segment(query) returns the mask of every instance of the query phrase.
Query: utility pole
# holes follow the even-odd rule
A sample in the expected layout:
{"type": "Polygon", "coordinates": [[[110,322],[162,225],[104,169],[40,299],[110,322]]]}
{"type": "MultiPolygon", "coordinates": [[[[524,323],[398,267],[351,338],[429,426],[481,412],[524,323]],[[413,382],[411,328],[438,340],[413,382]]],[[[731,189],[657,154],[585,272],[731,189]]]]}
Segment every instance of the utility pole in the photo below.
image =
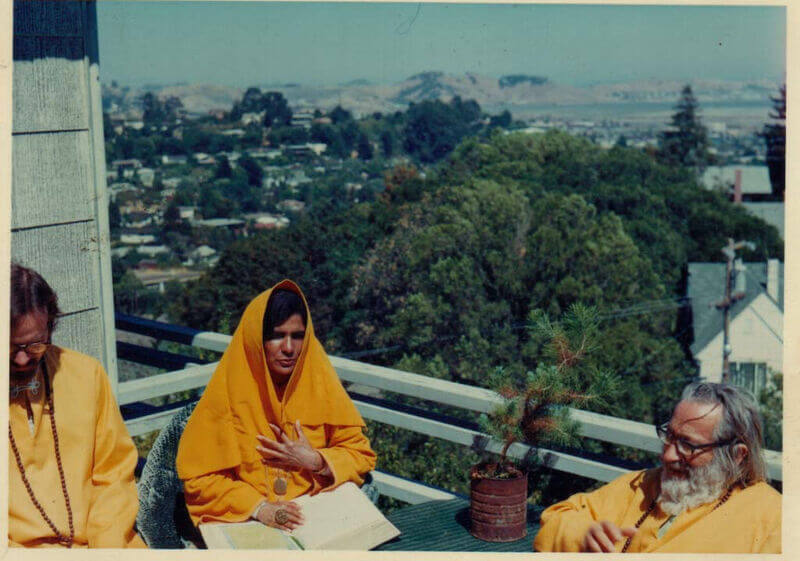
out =
{"type": "Polygon", "coordinates": [[[725,294],[724,299],[716,304],[717,308],[723,311],[724,336],[723,343],[723,365],[722,380],[724,384],[730,382],[730,363],[729,359],[732,349],[730,342],[730,310],[734,303],[745,296],[744,284],[736,283],[737,272],[743,272],[744,267],[736,258],[736,250],[744,248],[754,250],[756,245],[748,241],[735,242],[730,237],[726,246],[721,249],[722,253],[726,256],[725,294]]]}

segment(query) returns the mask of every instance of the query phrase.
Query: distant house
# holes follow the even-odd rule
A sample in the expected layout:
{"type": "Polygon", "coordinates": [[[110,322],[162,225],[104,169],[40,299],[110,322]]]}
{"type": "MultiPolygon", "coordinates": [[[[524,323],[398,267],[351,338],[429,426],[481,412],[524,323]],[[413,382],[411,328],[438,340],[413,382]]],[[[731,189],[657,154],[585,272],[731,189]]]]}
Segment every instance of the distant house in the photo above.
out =
{"type": "Polygon", "coordinates": [[[731,166],[713,167],[706,170],[703,175],[702,182],[706,187],[720,189],[729,194],[731,199],[734,203],[741,204],[751,213],[761,218],[769,224],[774,225],[783,239],[784,235],[784,203],[782,199],[774,194],[770,180],[767,166],[731,166]]]}
{"type": "Polygon", "coordinates": [[[144,128],[144,122],[140,120],[128,120],[130,121],[125,121],[124,125],[126,128],[130,128],[136,130],[140,130],[144,128]]]}
{"type": "MultiPolygon", "coordinates": [[[[738,273],[746,279],[744,297],[733,305],[730,311],[731,381],[757,393],[768,381],[767,370],[782,371],[783,337],[783,265],[778,259],[772,259],[765,263],[745,263],[746,271],[738,273]]],[[[723,312],[714,305],[724,298],[726,263],[690,263],[687,294],[691,301],[693,340],[690,348],[693,356],[699,367],[700,376],[709,381],[717,382],[721,380],[723,364],[723,312]]]]}
{"type": "Polygon", "coordinates": [[[166,189],[167,188],[173,189],[177,188],[180,183],[184,178],[178,177],[173,177],[171,178],[162,179],[162,183],[166,189]]]}
{"type": "Polygon", "coordinates": [[[156,237],[154,235],[144,234],[121,234],[119,242],[126,245],[142,245],[152,243],[156,241],[156,237]]]}
{"type": "Polygon", "coordinates": [[[261,111],[259,112],[248,112],[241,115],[240,122],[244,127],[250,124],[259,124],[263,121],[266,111],[261,111]]]}
{"type": "Polygon", "coordinates": [[[142,167],[142,162],[138,159],[121,159],[112,161],[112,166],[115,170],[119,170],[120,168],[127,169],[138,169],[142,167]]]}
{"type": "Polygon", "coordinates": [[[222,136],[240,137],[244,136],[245,132],[243,129],[235,128],[231,129],[229,129],[221,131],[222,136]]]}
{"type": "Polygon", "coordinates": [[[192,225],[211,228],[225,228],[237,234],[244,233],[246,236],[245,221],[240,219],[218,218],[213,218],[209,219],[192,220],[192,225]]]}
{"type": "Polygon", "coordinates": [[[272,159],[276,158],[281,155],[281,151],[277,149],[254,148],[247,151],[248,155],[253,158],[260,159],[272,159]]]}
{"type": "Polygon", "coordinates": [[[213,156],[203,153],[199,152],[193,154],[194,159],[198,165],[214,165],[217,163],[215,158],[213,156]]]}
{"type": "Polygon", "coordinates": [[[207,245],[202,245],[190,252],[188,260],[183,264],[189,266],[199,265],[206,266],[213,266],[219,260],[218,251],[207,245]]]}
{"type": "Polygon", "coordinates": [[[153,214],[146,211],[141,211],[123,212],[123,209],[120,209],[122,216],[122,220],[124,225],[130,228],[139,229],[152,225],[155,223],[153,214]]]}
{"type": "Polygon", "coordinates": [[[152,245],[144,245],[136,248],[137,252],[152,258],[158,255],[165,255],[170,252],[169,248],[164,245],[150,246],[152,245]]]}
{"type": "Polygon", "coordinates": [[[151,168],[142,167],[137,170],[137,175],[140,181],[143,186],[149,188],[153,186],[155,177],[155,171],[151,168]]]}
{"type": "Polygon", "coordinates": [[[306,143],[304,144],[288,145],[284,147],[284,151],[287,155],[297,157],[319,156],[326,151],[327,147],[326,143],[306,143]]]}
{"type": "Polygon", "coordinates": [[[785,202],[772,202],[766,201],[764,202],[743,202],[742,206],[747,209],[750,213],[760,218],[777,229],[780,236],[785,240],[785,202]]]}
{"type": "Polygon", "coordinates": [[[257,230],[274,229],[279,229],[288,226],[290,222],[288,218],[282,215],[276,215],[269,213],[251,213],[244,216],[245,218],[254,221],[253,228],[257,230]]]}
{"type": "Polygon", "coordinates": [[[772,189],[767,166],[739,165],[731,165],[729,166],[716,166],[710,167],[705,170],[701,179],[703,185],[710,189],[720,189],[730,194],[734,202],[764,200],[772,195],[772,189]]]}
{"type": "Polygon", "coordinates": [[[301,170],[293,170],[289,176],[286,180],[286,184],[291,187],[296,187],[302,184],[309,183],[312,181],[310,177],[307,176],[304,170],[300,169],[301,170]]]}
{"type": "Polygon", "coordinates": [[[188,160],[187,156],[183,155],[175,155],[163,154],[161,159],[163,165],[182,165],[186,164],[188,160]]]}
{"type": "Polygon", "coordinates": [[[192,221],[195,219],[196,207],[194,206],[178,206],[179,216],[181,220],[185,220],[192,221]]]}
{"type": "Polygon", "coordinates": [[[305,204],[304,202],[292,199],[287,199],[278,203],[277,206],[280,210],[286,211],[297,212],[301,212],[305,209],[305,204]]]}
{"type": "Polygon", "coordinates": [[[290,123],[291,126],[296,127],[301,127],[309,130],[314,120],[314,116],[312,112],[306,111],[300,111],[293,114],[290,123]]]}

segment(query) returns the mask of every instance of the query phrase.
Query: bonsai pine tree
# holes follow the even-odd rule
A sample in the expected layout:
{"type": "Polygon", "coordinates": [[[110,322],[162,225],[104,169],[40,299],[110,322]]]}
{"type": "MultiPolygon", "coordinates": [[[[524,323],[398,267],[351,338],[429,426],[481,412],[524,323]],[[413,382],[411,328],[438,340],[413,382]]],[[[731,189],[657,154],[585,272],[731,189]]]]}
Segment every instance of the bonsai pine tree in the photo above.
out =
{"type": "Polygon", "coordinates": [[[489,385],[503,400],[491,413],[481,415],[480,422],[483,431],[504,443],[498,462],[485,461],[473,470],[473,477],[503,478],[516,476],[520,471],[507,457],[509,447],[515,442],[523,442],[533,446],[545,445],[570,446],[579,443],[579,423],[570,418],[569,406],[584,406],[590,402],[601,408],[620,390],[620,378],[609,372],[594,368],[578,368],[586,356],[596,348],[596,341],[599,334],[599,319],[597,309],[574,303],[559,322],[553,322],[541,311],[534,311],[529,328],[531,336],[543,341],[547,362],[540,362],[533,371],[528,371],[522,380],[516,380],[504,367],[497,368],[490,376],[489,385]]]}

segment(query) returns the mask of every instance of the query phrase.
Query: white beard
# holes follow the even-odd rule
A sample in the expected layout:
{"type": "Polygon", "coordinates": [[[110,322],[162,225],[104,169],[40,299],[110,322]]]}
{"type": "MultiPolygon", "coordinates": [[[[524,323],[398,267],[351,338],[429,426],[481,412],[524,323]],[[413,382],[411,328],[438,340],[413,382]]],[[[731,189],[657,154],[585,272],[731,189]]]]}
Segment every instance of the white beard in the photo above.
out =
{"type": "Polygon", "coordinates": [[[685,511],[713,501],[720,497],[725,487],[726,477],[719,462],[713,461],[706,465],[695,468],[688,468],[688,477],[678,477],[669,473],[666,467],[662,468],[661,479],[661,492],[659,498],[659,507],[666,514],[676,516],[685,511]]]}

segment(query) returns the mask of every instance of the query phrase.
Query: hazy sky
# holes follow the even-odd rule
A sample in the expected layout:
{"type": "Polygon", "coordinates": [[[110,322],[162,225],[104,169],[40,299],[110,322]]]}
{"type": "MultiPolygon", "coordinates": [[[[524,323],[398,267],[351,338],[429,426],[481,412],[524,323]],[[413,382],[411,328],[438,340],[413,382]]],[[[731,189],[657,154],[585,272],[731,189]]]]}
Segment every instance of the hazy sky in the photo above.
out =
{"type": "Polygon", "coordinates": [[[629,6],[393,3],[153,2],[122,2],[107,0],[97,3],[102,81],[126,84],[191,82],[242,86],[273,83],[334,84],[361,78],[376,82],[397,82],[421,71],[436,70],[452,73],[472,72],[493,77],[509,74],[539,74],[559,83],[579,85],[646,79],[684,80],[707,78],[734,80],[764,79],[782,81],[785,71],[785,8],[776,7],[629,6]]]}

